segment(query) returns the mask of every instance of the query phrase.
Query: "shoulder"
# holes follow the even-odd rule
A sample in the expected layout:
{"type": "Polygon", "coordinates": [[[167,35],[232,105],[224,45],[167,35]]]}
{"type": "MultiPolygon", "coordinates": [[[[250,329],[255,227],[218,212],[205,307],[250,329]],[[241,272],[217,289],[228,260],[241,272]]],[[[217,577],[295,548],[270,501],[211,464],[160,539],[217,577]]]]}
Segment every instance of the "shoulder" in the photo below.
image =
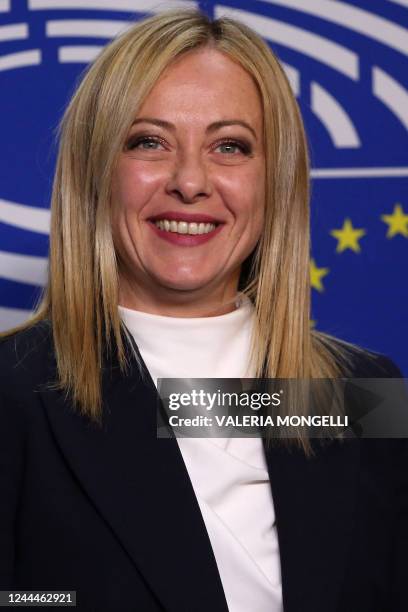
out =
{"type": "Polygon", "coordinates": [[[0,365],[4,366],[7,362],[22,359],[29,358],[32,353],[36,354],[49,348],[52,335],[52,328],[50,320],[43,320],[21,330],[6,336],[0,337],[0,365]]]}
{"type": "Polygon", "coordinates": [[[385,378],[402,378],[403,374],[398,367],[388,356],[359,347],[358,351],[352,351],[350,357],[352,364],[353,371],[352,375],[356,378],[374,378],[378,377],[385,378]]]}
{"type": "Polygon", "coordinates": [[[12,385],[33,385],[42,379],[45,366],[48,366],[53,358],[52,326],[49,321],[45,320],[36,323],[24,329],[0,338],[0,384],[2,391],[8,388],[12,385]]]}
{"type": "Polygon", "coordinates": [[[319,339],[332,354],[332,355],[339,365],[341,370],[345,370],[345,376],[353,378],[403,378],[403,374],[399,368],[389,357],[385,355],[354,344],[349,343],[339,338],[319,333],[319,339]]]}

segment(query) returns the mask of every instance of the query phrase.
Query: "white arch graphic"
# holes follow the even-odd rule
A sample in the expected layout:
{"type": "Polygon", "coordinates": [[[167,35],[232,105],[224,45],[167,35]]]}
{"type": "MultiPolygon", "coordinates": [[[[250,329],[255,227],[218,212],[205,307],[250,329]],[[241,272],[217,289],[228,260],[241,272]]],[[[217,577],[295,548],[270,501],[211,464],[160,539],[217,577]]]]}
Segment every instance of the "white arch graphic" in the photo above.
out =
{"type": "Polygon", "coordinates": [[[334,145],[338,148],[358,148],[362,145],[356,129],[351,119],[344,109],[334,97],[329,92],[316,82],[311,82],[311,106],[314,113],[324,125],[328,132],[334,145]]]}
{"type": "Polygon", "coordinates": [[[101,19],[99,20],[78,20],[64,20],[52,20],[46,22],[46,36],[51,37],[71,36],[76,37],[82,37],[113,38],[130,27],[132,23],[128,21],[106,20],[101,19]]]}
{"type": "MultiPolygon", "coordinates": [[[[352,6],[339,0],[296,0],[263,0],[271,4],[282,6],[306,13],[331,22],[340,25],[364,35],[388,46],[408,56],[408,30],[382,17],[360,8],[352,6]]],[[[408,2],[405,0],[404,6],[408,6],[408,2]]],[[[399,2],[403,4],[402,0],[399,2]]]]}
{"type": "Polygon", "coordinates": [[[14,308],[0,307],[0,331],[5,331],[22,323],[26,321],[31,317],[32,311],[21,309],[14,308]]]}
{"type": "Polygon", "coordinates": [[[94,61],[103,48],[102,46],[98,46],[86,45],[81,46],[63,46],[58,49],[58,59],[60,63],[88,63],[94,61]]]}
{"type": "Polygon", "coordinates": [[[16,40],[27,39],[29,34],[28,25],[27,23],[22,23],[20,24],[11,24],[0,26],[0,42],[16,40]]]}
{"type": "Polygon", "coordinates": [[[4,279],[20,282],[36,286],[44,286],[47,278],[47,272],[48,260],[47,258],[23,255],[14,253],[9,253],[4,251],[0,251],[0,277],[4,279]]]}
{"type": "Polygon", "coordinates": [[[297,98],[300,94],[300,74],[298,70],[292,66],[286,63],[280,62],[284,70],[290,84],[293,92],[297,98]]]}
{"type": "Polygon", "coordinates": [[[10,0],[0,0],[0,12],[9,12],[10,10],[10,0]]]}
{"type": "Polygon", "coordinates": [[[408,8],[408,0],[387,0],[392,2],[408,8]]]}
{"type": "Polygon", "coordinates": [[[23,229],[43,234],[49,234],[50,226],[50,210],[20,204],[0,199],[0,222],[23,229]]]}
{"type": "Polygon", "coordinates": [[[167,8],[188,7],[196,7],[198,3],[188,0],[136,0],[107,0],[29,0],[29,10],[64,9],[110,10],[113,11],[122,11],[134,13],[147,11],[152,12],[159,12],[167,8]]]}
{"type": "Polygon", "coordinates": [[[345,168],[320,168],[312,169],[310,175],[312,179],[339,179],[362,178],[374,179],[378,178],[401,177],[408,177],[408,167],[379,167],[345,168]]]}
{"type": "Polygon", "coordinates": [[[408,128],[408,91],[397,81],[384,71],[378,67],[374,66],[372,70],[373,90],[373,95],[383,102],[383,103],[400,121],[404,125],[407,130],[408,128]]]}
{"type": "Polygon", "coordinates": [[[302,29],[267,17],[257,15],[243,10],[217,5],[214,9],[217,18],[223,15],[238,19],[245,23],[266,39],[281,44],[311,57],[319,62],[327,65],[354,80],[359,80],[359,63],[357,54],[344,47],[325,38],[302,29]]]}
{"type": "Polygon", "coordinates": [[[30,66],[39,65],[42,57],[40,49],[36,49],[27,51],[19,52],[0,56],[0,71],[4,71],[9,70],[30,66]]]}

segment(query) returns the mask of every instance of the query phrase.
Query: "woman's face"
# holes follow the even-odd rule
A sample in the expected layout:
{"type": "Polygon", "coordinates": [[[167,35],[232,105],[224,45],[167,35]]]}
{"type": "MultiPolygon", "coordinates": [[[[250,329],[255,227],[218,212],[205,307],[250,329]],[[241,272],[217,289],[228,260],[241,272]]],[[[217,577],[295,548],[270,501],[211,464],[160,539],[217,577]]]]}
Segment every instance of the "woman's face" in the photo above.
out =
{"type": "Polygon", "coordinates": [[[236,63],[215,49],[205,48],[189,52],[166,69],[142,105],[130,130],[113,177],[112,194],[115,245],[120,259],[121,290],[120,301],[122,305],[151,312],[172,311],[182,306],[189,306],[202,315],[207,304],[220,306],[236,293],[241,264],[254,249],[262,231],[264,214],[264,198],[265,164],[263,144],[263,119],[260,97],[250,75],[236,63]]]}

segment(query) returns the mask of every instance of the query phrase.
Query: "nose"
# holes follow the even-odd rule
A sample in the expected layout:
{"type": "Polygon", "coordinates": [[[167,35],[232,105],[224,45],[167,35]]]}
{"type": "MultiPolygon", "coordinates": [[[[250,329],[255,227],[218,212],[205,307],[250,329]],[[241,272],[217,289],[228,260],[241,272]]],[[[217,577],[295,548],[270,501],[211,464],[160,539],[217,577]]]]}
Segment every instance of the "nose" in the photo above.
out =
{"type": "Polygon", "coordinates": [[[192,204],[207,198],[211,195],[211,188],[207,169],[204,162],[199,153],[193,153],[191,152],[178,156],[169,179],[166,186],[166,192],[176,198],[183,203],[192,204]]]}

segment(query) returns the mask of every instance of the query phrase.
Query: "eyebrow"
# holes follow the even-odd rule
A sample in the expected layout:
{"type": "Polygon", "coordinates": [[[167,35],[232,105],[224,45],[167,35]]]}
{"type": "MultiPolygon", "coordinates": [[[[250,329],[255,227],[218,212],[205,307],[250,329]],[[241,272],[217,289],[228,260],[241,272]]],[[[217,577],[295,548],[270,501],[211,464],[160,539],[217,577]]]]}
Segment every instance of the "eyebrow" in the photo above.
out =
{"type": "MultiPolygon", "coordinates": [[[[257,136],[255,130],[246,122],[242,120],[238,119],[231,119],[229,120],[222,120],[214,122],[207,126],[206,130],[206,134],[211,133],[225,126],[239,125],[249,130],[257,141],[257,136]]],[[[174,132],[176,128],[173,124],[167,121],[156,118],[146,117],[142,117],[134,120],[132,126],[136,124],[144,122],[153,124],[171,131],[174,132]]]]}

